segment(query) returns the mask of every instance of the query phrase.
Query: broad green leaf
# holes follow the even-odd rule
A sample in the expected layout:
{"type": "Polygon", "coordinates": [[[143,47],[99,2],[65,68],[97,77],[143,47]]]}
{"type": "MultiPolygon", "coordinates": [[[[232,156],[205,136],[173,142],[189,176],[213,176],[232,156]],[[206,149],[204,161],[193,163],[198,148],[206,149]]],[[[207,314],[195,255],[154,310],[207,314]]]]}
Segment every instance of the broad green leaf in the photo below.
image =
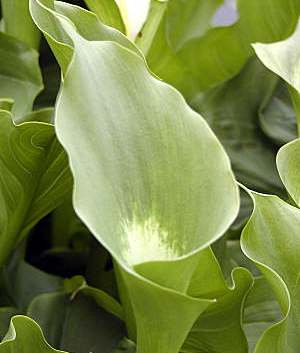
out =
{"type": "Polygon", "coordinates": [[[103,23],[107,25],[115,28],[124,33],[125,33],[125,26],[123,22],[119,8],[116,3],[115,0],[85,0],[85,2],[90,10],[94,12],[98,17],[101,21],[103,23]]]}
{"type": "Polygon", "coordinates": [[[212,18],[218,7],[222,4],[222,0],[212,0],[208,2],[204,0],[194,0],[190,1],[182,0],[175,0],[168,2],[166,29],[166,36],[171,46],[175,52],[179,50],[189,41],[203,36],[210,27],[212,18]]]}
{"type": "Polygon", "coordinates": [[[269,327],[280,321],[282,317],[278,303],[272,291],[265,278],[261,276],[256,278],[253,286],[250,291],[245,303],[245,309],[243,321],[245,330],[249,344],[249,352],[252,353],[254,350],[255,346],[263,332],[269,327]]]}
{"type": "Polygon", "coordinates": [[[300,244],[299,232],[300,222],[300,210],[286,203],[277,197],[251,192],[254,204],[254,211],[249,221],[243,231],[241,242],[242,248],[244,252],[258,267],[273,290],[283,315],[283,319],[270,327],[265,331],[258,342],[254,351],[256,353],[263,353],[271,351],[275,353],[293,353],[298,352],[300,348],[299,329],[300,324],[299,307],[299,280],[300,262],[299,258],[300,244]]]}
{"type": "Polygon", "coordinates": [[[105,311],[96,304],[92,299],[80,292],[73,298],[66,294],[61,292],[44,294],[37,297],[32,301],[27,314],[37,321],[42,328],[46,338],[52,345],[68,352],[84,353],[91,352],[111,353],[117,347],[119,342],[125,334],[125,328],[123,323],[118,319],[105,311]]]}
{"type": "Polygon", "coordinates": [[[28,317],[24,316],[14,316],[11,321],[9,329],[4,339],[0,344],[0,352],[3,353],[19,352],[26,353],[66,353],[53,348],[46,342],[41,329],[37,324],[37,323],[28,317]]]}
{"type": "Polygon", "coordinates": [[[282,185],[277,173],[275,161],[277,147],[273,146],[266,140],[261,132],[258,124],[260,112],[269,100],[277,84],[277,77],[264,68],[258,60],[250,60],[238,76],[224,84],[219,86],[199,95],[192,103],[193,108],[201,114],[208,122],[223,144],[230,157],[237,179],[247,186],[256,190],[279,194],[283,192],[282,185]],[[260,84],[256,85],[259,80],[260,84]]]}
{"type": "MultiPolygon", "coordinates": [[[[139,353],[153,352],[174,353],[178,351],[194,322],[212,301],[191,296],[188,290],[190,281],[199,261],[199,252],[221,236],[236,216],[238,209],[238,190],[231,171],[229,161],[218,141],[202,118],[188,107],[181,96],[173,89],[151,76],[142,58],[132,51],[110,40],[92,40],[80,30],[75,30],[76,24],[56,15],[63,29],[73,41],[74,55],[68,69],[56,108],[56,125],[58,135],[69,155],[75,182],[74,206],[77,212],[96,237],[111,252],[120,270],[119,280],[122,284],[134,315],[130,317],[130,312],[125,304],[125,317],[130,326],[135,319],[137,331],[137,349],[139,353]],[[116,105],[115,97],[119,97],[116,105]]],[[[71,7],[61,5],[67,15],[71,7]]]]}
{"type": "Polygon", "coordinates": [[[14,100],[13,112],[15,121],[20,121],[23,115],[31,111],[34,100],[43,87],[41,76],[38,64],[38,54],[35,50],[31,49],[24,43],[4,33],[0,33],[0,77],[1,81],[0,90],[0,98],[10,98],[14,100]]]}
{"type": "Polygon", "coordinates": [[[32,122],[15,125],[12,120],[10,113],[0,110],[0,168],[1,172],[0,187],[0,263],[1,267],[11,252],[27,234],[30,229],[44,216],[53,209],[62,201],[72,185],[71,176],[68,167],[67,158],[61,146],[55,137],[53,126],[44,123],[32,122]]]}
{"type": "Polygon", "coordinates": [[[299,170],[300,164],[300,139],[297,139],[283,146],[279,151],[277,157],[277,165],[280,176],[288,192],[294,200],[299,207],[300,203],[300,168],[299,170]]]}
{"type": "Polygon", "coordinates": [[[29,11],[29,0],[1,0],[3,20],[4,22],[4,31],[8,34],[27,44],[30,47],[38,50],[40,37],[40,33],[31,18],[29,11]]]}
{"type": "MultiPolygon", "coordinates": [[[[190,100],[196,92],[205,90],[231,78],[239,72],[253,53],[250,43],[257,41],[270,42],[287,37],[294,29],[300,13],[300,3],[296,0],[283,1],[279,0],[266,1],[256,0],[237,0],[237,9],[232,8],[233,13],[237,12],[235,24],[227,25],[215,20],[219,14],[219,8],[213,15],[212,10],[217,5],[216,1],[204,1],[174,0],[168,2],[156,34],[153,38],[151,48],[147,45],[146,59],[154,73],[180,90],[190,100]],[[193,11],[189,13],[185,10],[192,6],[194,2],[198,7],[202,3],[207,7],[206,11],[193,11]],[[188,22],[193,31],[189,32],[190,27],[186,26],[180,32],[181,36],[175,35],[188,22]],[[203,29],[199,24],[195,31],[194,23],[206,24],[203,29]],[[188,35],[184,35],[185,31],[188,31],[188,35]]],[[[153,21],[151,16],[149,21],[153,21]]],[[[141,41],[144,36],[143,31],[141,41]]]]}

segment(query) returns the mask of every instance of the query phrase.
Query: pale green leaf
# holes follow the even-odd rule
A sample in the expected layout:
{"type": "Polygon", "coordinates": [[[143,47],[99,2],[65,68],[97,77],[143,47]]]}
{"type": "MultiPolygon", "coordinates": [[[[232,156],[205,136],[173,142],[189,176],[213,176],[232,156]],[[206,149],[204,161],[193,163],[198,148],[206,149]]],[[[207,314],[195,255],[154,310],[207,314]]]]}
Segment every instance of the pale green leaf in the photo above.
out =
{"type": "Polygon", "coordinates": [[[30,48],[38,49],[39,45],[40,37],[40,33],[38,29],[33,22],[29,12],[29,0],[1,0],[3,20],[4,22],[4,31],[8,34],[27,44],[30,48]]]}
{"type": "Polygon", "coordinates": [[[300,25],[299,23],[294,33],[289,38],[279,42],[274,43],[266,44],[259,43],[253,44],[254,49],[257,55],[264,65],[281,77],[298,91],[300,92],[300,80],[297,74],[297,69],[300,64],[300,59],[298,47],[298,43],[300,38],[300,25]]]}

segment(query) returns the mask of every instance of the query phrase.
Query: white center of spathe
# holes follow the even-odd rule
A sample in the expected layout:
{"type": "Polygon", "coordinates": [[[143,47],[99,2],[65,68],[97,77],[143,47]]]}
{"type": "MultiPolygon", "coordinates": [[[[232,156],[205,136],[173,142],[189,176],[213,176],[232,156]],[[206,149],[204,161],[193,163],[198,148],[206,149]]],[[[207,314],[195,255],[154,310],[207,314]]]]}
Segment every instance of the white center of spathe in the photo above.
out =
{"type": "Polygon", "coordinates": [[[130,39],[134,40],[141,29],[146,19],[149,10],[150,4],[150,0],[116,0],[117,3],[120,9],[121,14],[127,30],[127,34],[130,39]]]}
{"type": "Polygon", "coordinates": [[[134,219],[130,222],[126,221],[123,224],[123,233],[125,237],[124,245],[122,250],[125,260],[132,266],[145,262],[151,261],[176,259],[179,255],[179,249],[175,247],[175,243],[170,238],[167,231],[163,229],[153,217],[150,217],[141,223],[134,219]]]}

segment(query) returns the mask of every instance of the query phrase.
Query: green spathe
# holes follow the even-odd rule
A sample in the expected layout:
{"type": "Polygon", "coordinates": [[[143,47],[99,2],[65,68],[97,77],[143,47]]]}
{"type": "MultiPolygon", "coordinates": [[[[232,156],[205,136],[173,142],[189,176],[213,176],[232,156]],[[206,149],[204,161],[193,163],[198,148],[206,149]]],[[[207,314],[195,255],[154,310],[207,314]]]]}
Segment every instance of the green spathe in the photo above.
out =
{"type": "MultiPolygon", "coordinates": [[[[172,88],[154,78],[149,72],[144,61],[120,35],[111,37],[115,42],[109,41],[109,28],[97,34],[98,41],[82,31],[84,22],[73,24],[63,16],[70,14],[72,8],[58,2],[55,8],[61,15],[51,9],[47,9],[56,19],[56,23],[68,36],[69,45],[74,46],[74,53],[65,75],[64,82],[56,108],[56,129],[58,136],[68,153],[75,181],[74,204],[76,211],[100,241],[112,254],[117,264],[126,320],[131,336],[135,337],[135,326],[137,331],[137,349],[139,353],[154,352],[159,353],[178,352],[191,327],[204,309],[212,303],[212,299],[201,299],[189,295],[189,283],[198,264],[200,250],[204,249],[221,236],[236,216],[239,206],[238,189],[232,174],[228,158],[220,144],[203,119],[188,107],[181,96],[172,88]],[[146,243],[148,251],[143,250],[146,243]]],[[[37,1],[31,1],[31,8],[35,9],[34,18],[41,27],[37,9],[42,4],[37,1]]],[[[64,42],[60,37],[52,44],[57,55],[64,42]]],[[[52,27],[45,30],[52,32],[52,27]]]]}

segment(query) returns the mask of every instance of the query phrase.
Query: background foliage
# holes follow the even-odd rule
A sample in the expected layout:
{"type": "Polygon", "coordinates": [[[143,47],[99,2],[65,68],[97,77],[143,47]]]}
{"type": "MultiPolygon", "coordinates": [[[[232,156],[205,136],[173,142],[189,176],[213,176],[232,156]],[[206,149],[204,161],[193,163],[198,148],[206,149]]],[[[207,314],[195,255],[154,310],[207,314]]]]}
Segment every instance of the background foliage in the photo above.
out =
{"type": "Polygon", "coordinates": [[[298,353],[300,348],[299,282],[300,220],[299,157],[300,143],[298,139],[300,103],[299,94],[299,0],[185,0],[151,1],[147,17],[139,33],[133,39],[128,14],[112,0],[59,1],[47,0],[1,0],[0,49],[0,328],[0,352],[133,353],[298,353]]]}

